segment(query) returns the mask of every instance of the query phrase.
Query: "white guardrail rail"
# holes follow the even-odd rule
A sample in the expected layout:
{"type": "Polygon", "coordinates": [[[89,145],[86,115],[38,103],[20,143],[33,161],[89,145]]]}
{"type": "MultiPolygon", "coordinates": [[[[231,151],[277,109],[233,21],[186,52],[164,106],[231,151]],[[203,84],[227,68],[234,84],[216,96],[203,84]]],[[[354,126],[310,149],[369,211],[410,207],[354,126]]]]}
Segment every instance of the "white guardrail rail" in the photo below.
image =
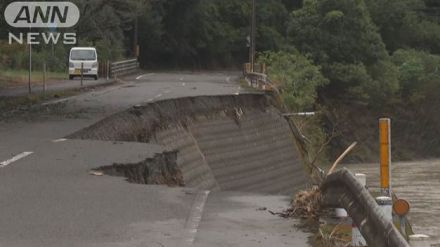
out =
{"type": "Polygon", "coordinates": [[[264,90],[270,90],[271,88],[271,86],[268,80],[268,76],[266,74],[253,72],[250,72],[246,74],[246,78],[249,84],[249,86],[259,89],[264,90]]]}
{"type": "Polygon", "coordinates": [[[130,59],[111,63],[110,68],[110,76],[113,78],[117,78],[117,77],[126,75],[134,72],[139,69],[140,66],[138,61],[135,57],[135,59],[130,59]]]}

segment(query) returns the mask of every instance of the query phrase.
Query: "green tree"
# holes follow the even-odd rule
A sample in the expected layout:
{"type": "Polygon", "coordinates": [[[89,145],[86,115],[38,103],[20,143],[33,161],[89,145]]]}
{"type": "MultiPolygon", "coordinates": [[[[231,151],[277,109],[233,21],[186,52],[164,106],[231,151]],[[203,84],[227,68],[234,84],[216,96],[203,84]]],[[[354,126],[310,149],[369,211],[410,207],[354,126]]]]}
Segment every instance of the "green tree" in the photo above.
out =
{"type": "Polygon", "coordinates": [[[258,1],[257,4],[257,50],[264,51],[268,50],[277,51],[289,48],[289,46],[286,38],[287,34],[287,25],[289,17],[289,13],[287,8],[285,4],[281,1],[275,0],[266,1],[258,1]]]}
{"type": "Polygon", "coordinates": [[[13,0],[4,0],[0,1],[0,13],[2,16],[1,20],[0,21],[0,40],[7,40],[8,38],[8,33],[13,29],[7,25],[6,21],[4,21],[3,14],[4,13],[6,8],[13,0]]]}
{"type": "Polygon", "coordinates": [[[79,23],[75,27],[79,40],[79,45],[91,45],[96,46],[100,49],[100,53],[106,55],[108,59],[117,59],[124,55],[131,55],[133,43],[133,35],[127,35],[133,33],[134,21],[141,13],[149,2],[142,0],[132,0],[128,1],[116,0],[98,0],[94,1],[78,0],[73,1],[80,8],[81,16],[79,23]]]}
{"type": "Polygon", "coordinates": [[[389,52],[392,53],[398,49],[407,48],[415,48],[440,53],[440,26],[426,15],[433,14],[434,13],[422,11],[427,8],[422,0],[389,0],[385,1],[379,0],[366,0],[370,13],[375,24],[379,27],[380,33],[386,45],[389,52]]]}
{"type": "Polygon", "coordinates": [[[289,38],[298,49],[302,52],[312,54],[316,62],[323,63],[330,63],[334,62],[345,63],[364,63],[367,65],[372,64],[386,57],[386,50],[376,27],[370,18],[368,10],[362,0],[305,0],[304,7],[293,12],[291,20],[289,24],[289,38]]]}
{"type": "MultiPolygon", "coordinates": [[[[142,29],[140,34],[142,59],[143,63],[148,65],[167,64],[173,66],[187,66],[199,68],[204,67],[227,67],[240,65],[248,60],[248,51],[246,39],[250,32],[251,1],[219,0],[166,0],[162,1],[152,1],[150,10],[140,18],[142,29]]],[[[286,26],[289,14],[288,10],[282,0],[257,0],[257,19],[258,23],[257,36],[257,50],[261,51],[268,50],[281,50],[288,46],[286,39],[286,26]]]]}
{"type": "Polygon", "coordinates": [[[436,92],[440,81],[440,56],[430,54],[426,52],[414,50],[398,50],[392,55],[392,60],[399,70],[401,86],[402,88],[401,92],[404,99],[412,103],[416,103],[424,99],[426,95],[431,95],[433,88],[436,92]]]}
{"type": "Polygon", "coordinates": [[[324,75],[330,80],[330,84],[322,91],[325,98],[338,99],[358,99],[370,103],[378,103],[387,97],[396,93],[399,87],[397,69],[389,61],[389,57],[382,39],[370,17],[369,12],[363,0],[305,0],[303,8],[293,12],[289,24],[288,36],[291,41],[302,53],[310,54],[316,63],[322,66],[324,75]]]}
{"type": "Polygon", "coordinates": [[[320,67],[313,64],[311,60],[308,59],[297,51],[291,52],[268,52],[262,53],[259,57],[259,61],[267,64],[268,75],[271,81],[279,87],[285,104],[291,109],[297,111],[309,110],[313,109],[317,98],[317,89],[327,84],[328,80],[321,74],[320,67]]]}

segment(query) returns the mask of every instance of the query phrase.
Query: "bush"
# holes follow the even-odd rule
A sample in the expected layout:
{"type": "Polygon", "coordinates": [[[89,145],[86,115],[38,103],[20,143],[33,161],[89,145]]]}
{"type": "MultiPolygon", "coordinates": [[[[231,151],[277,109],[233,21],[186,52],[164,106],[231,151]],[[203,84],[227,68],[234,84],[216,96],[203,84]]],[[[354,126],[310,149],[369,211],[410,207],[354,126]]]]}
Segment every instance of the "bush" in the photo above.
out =
{"type": "Polygon", "coordinates": [[[259,57],[259,63],[266,63],[268,72],[269,79],[280,88],[285,103],[291,110],[300,111],[313,109],[317,96],[317,89],[322,86],[327,84],[328,80],[321,74],[320,67],[316,66],[307,58],[296,51],[291,52],[268,52],[262,53],[259,57]]]}
{"type": "Polygon", "coordinates": [[[403,98],[411,103],[416,103],[424,98],[431,93],[432,88],[439,84],[440,80],[440,73],[439,69],[440,65],[440,56],[427,53],[422,51],[412,50],[402,50],[402,49],[395,52],[392,57],[393,62],[398,68],[400,76],[399,77],[402,89],[401,90],[403,98]]]}
{"type": "MultiPolygon", "coordinates": [[[[33,47],[32,56],[32,66],[34,70],[41,71],[45,62],[49,71],[58,72],[62,72],[67,69],[68,57],[68,52],[64,45],[56,45],[52,47],[51,45],[41,45],[33,47]]],[[[15,44],[11,44],[11,45],[7,42],[0,42],[0,69],[5,70],[24,70],[28,69],[29,63],[29,51],[26,45],[15,44]]]]}

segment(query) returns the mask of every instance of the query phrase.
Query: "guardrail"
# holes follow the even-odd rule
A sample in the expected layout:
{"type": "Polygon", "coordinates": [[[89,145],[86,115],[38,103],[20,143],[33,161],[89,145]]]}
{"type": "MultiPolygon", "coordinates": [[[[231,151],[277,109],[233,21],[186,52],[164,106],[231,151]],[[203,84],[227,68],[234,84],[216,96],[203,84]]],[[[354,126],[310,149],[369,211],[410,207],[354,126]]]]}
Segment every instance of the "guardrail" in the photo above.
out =
{"type": "Polygon", "coordinates": [[[137,59],[130,59],[128,60],[120,61],[111,63],[110,68],[110,74],[112,78],[116,78],[120,76],[126,75],[134,72],[139,69],[139,63],[137,59]]]}
{"type": "Polygon", "coordinates": [[[277,90],[274,86],[270,81],[267,74],[266,73],[266,65],[264,64],[255,64],[254,67],[254,71],[251,71],[251,64],[247,63],[243,65],[243,73],[247,82],[248,82],[250,86],[257,89],[270,91],[274,90],[276,91],[277,90]]]}
{"type": "MultiPolygon", "coordinates": [[[[262,74],[266,74],[266,64],[262,63],[264,64],[255,63],[257,64],[254,64],[254,68],[253,72],[262,73],[262,74]]],[[[251,64],[249,63],[245,63],[243,66],[243,74],[246,75],[246,74],[251,73],[251,64]]]]}
{"type": "Polygon", "coordinates": [[[253,72],[249,72],[245,76],[250,86],[251,86],[258,89],[265,90],[270,90],[272,89],[272,85],[270,83],[266,74],[253,72]]]}
{"type": "Polygon", "coordinates": [[[348,169],[344,169],[328,176],[321,186],[322,198],[323,206],[337,208],[344,207],[355,223],[357,225],[369,246],[382,247],[410,247],[410,246],[391,221],[386,218],[382,210],[365,187],[360,184],[354,175],[348,169]]]}

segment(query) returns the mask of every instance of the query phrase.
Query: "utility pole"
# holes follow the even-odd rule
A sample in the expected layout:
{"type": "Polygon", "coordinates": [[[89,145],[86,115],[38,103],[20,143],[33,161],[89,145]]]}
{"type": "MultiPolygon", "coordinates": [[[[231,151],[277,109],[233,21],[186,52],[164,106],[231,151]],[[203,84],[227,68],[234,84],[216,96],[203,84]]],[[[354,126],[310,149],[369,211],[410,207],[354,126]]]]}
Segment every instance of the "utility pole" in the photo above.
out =
{"type": "Polygon", "coordinates": [[[251,35],[250,54],[250,71],[253,72],[254,72],[255,61],[256,41],[256,0],[252,0],[252,5],[251,24],[251,35]]]}

